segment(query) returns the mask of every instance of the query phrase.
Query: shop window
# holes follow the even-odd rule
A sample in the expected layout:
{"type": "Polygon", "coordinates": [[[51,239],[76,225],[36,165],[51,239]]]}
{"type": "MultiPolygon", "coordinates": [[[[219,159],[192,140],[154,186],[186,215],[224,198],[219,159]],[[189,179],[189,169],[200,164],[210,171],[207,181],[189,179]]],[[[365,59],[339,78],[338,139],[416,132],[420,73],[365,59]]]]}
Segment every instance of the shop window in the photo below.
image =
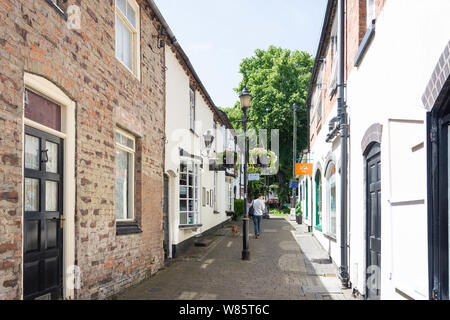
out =
{"type": "Polygon", "coordinates": [[[180,190],[180,226],[198,225],[200,223],[199,208],[199,165],[191,161],[182,161],[180,167],[180,184],[179,182],[180,190]]]}

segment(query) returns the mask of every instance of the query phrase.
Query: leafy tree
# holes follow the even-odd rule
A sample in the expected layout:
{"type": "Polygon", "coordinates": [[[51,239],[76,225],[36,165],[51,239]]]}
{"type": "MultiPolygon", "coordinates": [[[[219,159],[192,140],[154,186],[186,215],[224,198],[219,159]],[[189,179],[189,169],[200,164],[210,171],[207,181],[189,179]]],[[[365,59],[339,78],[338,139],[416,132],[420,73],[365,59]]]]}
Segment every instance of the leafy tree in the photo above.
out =
{"type": "MultiPolygon", "coordinates": [[[[244,59],[240,66],[240,72],[243,76],[243,80],[235,90],[239,95],[242,91],[245,84],[253,96],[252,107],[249,112],[249,116],[254,122],[249,123],[249,129],[265,129],[269,130],[280,129],[280,169],[276,178],[272,177],[271,181],[279,185],[278,194],[282,203],[289,200],[289,181],[292,174],[293,136],[293,125],[294,117],[292,107],[295,103],[299,107],[298,118],[297,156],[300,150],[304,150],[307,146],[307,112],[306,99],[314,61],[311,55],[305,52],[295,51],[270,46],[267,50],[256,49],[254,56],[244,59]],[[266,111],[269,107],[273,110],[269,113],[266,111]]],[[[242,123],[234,121],[242,119],[243,115],[239,101],[234,107],[224,109],[236,129],[242,128],[242,123]]],[[[270,141],[270,133],[267,137],[270,141]]]]}

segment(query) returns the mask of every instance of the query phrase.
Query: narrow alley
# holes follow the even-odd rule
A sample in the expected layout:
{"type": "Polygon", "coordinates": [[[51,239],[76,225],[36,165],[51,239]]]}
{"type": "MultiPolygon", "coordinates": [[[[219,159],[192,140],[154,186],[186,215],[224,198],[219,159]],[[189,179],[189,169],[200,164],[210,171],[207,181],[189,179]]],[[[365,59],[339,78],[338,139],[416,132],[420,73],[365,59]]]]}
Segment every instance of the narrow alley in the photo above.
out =
{"type": "Polygon", "coordinates": [[[251,229],[250,239],[251,261],[241,261],[242,241],[242,233],[233,238],[231,224],[213,234],[214,242],[208,247],[193,247],[184,255],[172,262],[164,269],[154,276],[138,285],[124,291],[112,299],[127,300],[330,300],[352,299],[351,290],[342,291],[337,275],[338,269],[330,261],[327,254],[312,235],[306,232],[307,228],[283,218],[274,218],[263,221],[261,239],[255,240],[251,229]]]}

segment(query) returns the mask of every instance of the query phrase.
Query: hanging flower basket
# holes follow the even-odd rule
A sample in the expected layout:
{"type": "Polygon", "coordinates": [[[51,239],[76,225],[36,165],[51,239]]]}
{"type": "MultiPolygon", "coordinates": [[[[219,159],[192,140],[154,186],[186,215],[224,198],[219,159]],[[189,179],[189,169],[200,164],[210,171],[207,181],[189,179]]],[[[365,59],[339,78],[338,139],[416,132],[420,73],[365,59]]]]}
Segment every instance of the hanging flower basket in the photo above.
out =
{"type": "Polygon", "coordinates": [[[250,156],[249,158],[250,162],[250,166],[252,166],[256,168],[271,168],[275,165],[278,160],[278,159],[277,155],[273,152],[262,148],[258,148],[250,150],[250,156]]]}
{"type": "Polygon", "coordinates": [[[223,152],[218,154],[217,157],[217,165],[226,169],[238,168],[238,172],[239,171],[240,163],[240,157],[239,153],[232,151],[225,151],[223,152]]]}

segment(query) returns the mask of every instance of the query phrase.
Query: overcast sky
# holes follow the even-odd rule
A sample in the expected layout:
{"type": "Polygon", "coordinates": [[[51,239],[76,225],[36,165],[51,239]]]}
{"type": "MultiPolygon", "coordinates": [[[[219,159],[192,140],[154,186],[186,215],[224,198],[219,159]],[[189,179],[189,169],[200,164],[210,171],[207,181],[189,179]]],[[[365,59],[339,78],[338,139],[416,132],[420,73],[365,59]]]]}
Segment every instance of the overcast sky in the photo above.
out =
{"type": "Polygon", "coordinates": [[[239,65],[243,58],[251,56],[256,49],[266,49],[271,45],[294,50],[306,51],[314,56],[317,50],[320,34],[325,13],[327,0],[155,0],[159,8],[193,65],[200,78],[217,106],[222,107],[232,107],[238,98],[233,88],[237,87],[242,78],[239,72],[239,65]]]}

